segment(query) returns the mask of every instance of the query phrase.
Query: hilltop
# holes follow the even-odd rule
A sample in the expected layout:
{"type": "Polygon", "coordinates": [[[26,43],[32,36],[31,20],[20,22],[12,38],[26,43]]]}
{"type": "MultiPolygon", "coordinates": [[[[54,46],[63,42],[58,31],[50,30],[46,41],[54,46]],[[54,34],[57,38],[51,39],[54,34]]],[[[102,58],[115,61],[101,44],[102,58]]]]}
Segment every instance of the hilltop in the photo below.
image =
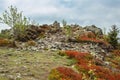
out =
{"type": "MultiPolygon", "coordinates": [[[[18,80],[16,79],[23,80],[48,80],[46,79],[53,80],[62,80],[60,79],[67,80],[82,80],[86,79],[90,80],[94,79],[98,80],[100,79],[104,79],[106,80],[112,78],[111,80],[117,80],[119,79],[120,71],[119,59],[120,51],[118,50],[114,50],[114,48],[104,39],[104,35],[102,31],[103,30],[99,28],[94,25],[84,27],[74,24],[76,25],[66,25],[66,27],[60,27],[60,22],[59,24],[56,20],[53,24],[48,25],[46,24],[38,26],[34,25],[28,25],[29,27],[22,36],[18,36],[19,38],[12,40],[12,38],[11,37],[6,39],[5,38],[1,38],[0,40],[0,44],[1,48],[0,53],[1,60],[0,61],[1,64],[0,69],[0,76],[1,80],[18,80]],[[99,67],[101,70],[101,74],[98,74],[99,67]],[[108,75],[104,74],[106,73],[110,73],[108,75]],[[92,70],[96,69],[96,71],[92,70]],[[66,71],[67,69],[67,72],[63,72],[66,71]],[[9,49],[4,49],[7,48],[9,49]],[[102,72],[105,71],[107,72],[102,72]]],[[[6,34],[11,32],[11,28],[10,30],[3,30],[1,34],[6,34]]]]}
{"type": "Polygon", "coordinates": [[[22,12],[18,12],[17,8],[10,5],[9,10],[10,11],[5,11],[1,17],[0,18],[0,22],[6,24],[12,28],[6,30],[2,30],[0,34],[0,80],[119,80],[120,78],[120,46],[118,34],[119,34],[119,30],[117,26],[116,25],[112,25],[111,30],[106,34],[102,29],[97,27],[98,26],[92,25],[83,27],[79,25],[75,24],[68,24],[64,19],[62,23],[63,27],[61,27],[59,22],[55,21],[53,24],[49,24],[37,25],[32,23],[29,19],[22,15],[22,12]]]}

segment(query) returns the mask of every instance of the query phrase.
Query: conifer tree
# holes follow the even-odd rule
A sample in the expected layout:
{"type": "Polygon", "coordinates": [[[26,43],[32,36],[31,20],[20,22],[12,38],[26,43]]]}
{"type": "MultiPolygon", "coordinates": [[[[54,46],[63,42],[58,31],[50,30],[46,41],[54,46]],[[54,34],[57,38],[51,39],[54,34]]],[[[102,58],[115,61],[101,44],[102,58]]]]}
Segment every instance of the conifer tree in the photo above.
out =
{"type": "Polygon", "coordinates": [[[118,45],[118,43],[119,37],[118,39],[119,30],[117,26],[116,25],[112,25],[111,28],[110,32],[108,33],[109,41],[108,42],[112,45],[114,49],[116,49],[118,45]]]}

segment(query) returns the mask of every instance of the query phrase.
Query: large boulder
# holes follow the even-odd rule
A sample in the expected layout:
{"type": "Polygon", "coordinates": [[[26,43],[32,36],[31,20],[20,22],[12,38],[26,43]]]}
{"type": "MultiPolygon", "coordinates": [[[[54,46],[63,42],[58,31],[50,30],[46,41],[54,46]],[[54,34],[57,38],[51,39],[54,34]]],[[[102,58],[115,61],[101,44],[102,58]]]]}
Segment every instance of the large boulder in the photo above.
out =
{"type": "Polygon", "coordinates": [[[102,29],[99,28],[94,25],[90,25],[92,26],[86,26],[84,29],[87,31],[91,31],[96,34],[99,35],[103,35],[102,29]]]}

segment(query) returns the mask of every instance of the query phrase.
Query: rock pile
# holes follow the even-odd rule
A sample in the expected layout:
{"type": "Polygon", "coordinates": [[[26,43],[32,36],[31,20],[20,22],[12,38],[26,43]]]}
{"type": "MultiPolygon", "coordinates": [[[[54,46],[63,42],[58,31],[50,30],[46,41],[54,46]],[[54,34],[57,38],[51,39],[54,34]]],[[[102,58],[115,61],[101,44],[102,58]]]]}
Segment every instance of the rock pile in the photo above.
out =
{"type": "MultiPolygon", "coordinates": [[[[78,25],[69,25],[71,28],[72,34],[68,37],[65,32],[64,29],[65,28],[60,27],[60,24],[56,21],[51,25],[47,25],[47,24],[37,27],[36,26],[34,31],[34,26],[32,26],[32,30],[34,34],[35,35],[40,36],[41,33],[45,36],[41,37],[36,37],[35,41],[34,39],[35,44],[34,46],[30,46],[26,45],[27,43],[28,42],[23,43],[22,41],[22,43],[18,42],[16,44],[19,49],[26,50],[32,50],[36,51],[45,50],[72,50],[84,52],[88,52],[91,53],[96,56],[102,59],[104,55],[101,55],[102,51],[103,53],[107,53],[108,48],[104,46],[104,48],[98,44],[96,43],[86,42],[88,43],[77,42],[76,37],[77,36],[82,35],[80,34],[85,34],[89,33],[88,34],[92,32],[97,34],[102,35],[102,33],[101,29],[97,28],[96,26],[92,26],[83,28],[78,25]],[[37,32],[34,32],[35,31],[37,32]]],[[[31,37],[33,37],[32,35],[31,37]]]]}
{"type": "Polygon", "coordinates": [[[98,44],[88,43],[84,43],[72,42],[66,41],[66,35],[60,35],[60,33],[58,34],[59,33],[54,33],[56,34],[52,34],[50,37],[50,35],[45,37],[46,38],[39,39],[35,41],[36,45],[34,46],[26,46],[25,43],[20,43],[22,44],[22,48],[20,45],[19,49],[26,50],[36,51],[47,50],[72,50],[84,52],[88,52],[98,56],[100,56],[98,57],[102,59],[103,54],[102,56],[98,54],[101,54],[101,52],[105,52],[105,50],[101,48],[98,44]]]}

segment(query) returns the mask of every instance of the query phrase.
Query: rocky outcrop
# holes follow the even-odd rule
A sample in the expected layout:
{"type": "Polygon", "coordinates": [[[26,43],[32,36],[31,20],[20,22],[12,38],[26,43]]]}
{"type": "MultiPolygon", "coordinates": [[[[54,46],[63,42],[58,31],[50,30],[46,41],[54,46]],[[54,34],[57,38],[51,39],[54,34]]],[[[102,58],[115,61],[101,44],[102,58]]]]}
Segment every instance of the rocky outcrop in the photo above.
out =
{"type": "MultiPolygon", "coordinates": [[[[23,47],[25,46],[21,47],[25,50],[27,49],[29,50],[33,50],[37,51],[46,49],[53,50],[73,50],[86,52],[90,52],[94,49],[94,52],[97,51],[101,52],[102,49],[102,51],[109,48],[104,48],[98,47],[96,48],[93,46],[97,44],[89,43],[91,42],[87,43],[83,43],[77,42],[76,37],[77,37],[84,34],[86,35],[91,33],[95,31],[98,31],[94,33],[98,33],[102,35],[102,33],[101,29],[98,28],[94,26],[90,27],[91,28],[89,29],[89,26],[88,29],[86,26],[85,30],[86,29],[85,31],[84,29],[78,25],[70,25],[72,33],[72,36],[69,38],[68,39],[66,34],[65,34],[63,29],[57,21],[56,21],[51,25],[43,24],[45,25],[37,26],[31,25],[31,27],[27,30],[27,34],[26,38],[30,40],[35,40],[36,44],[35,46],[31,46],[25,47],[27,46],[23,47]],[[39,35],[42,34],[45,36],[40,38],[37,38],[41,36],[39,35]],[[87,46],[89,47],[84,47],[87,46]],[[86,31],[86,30],[88,30],[88,31],[86,31]],[[90,30],[92,31],[89,31],[89,30],[90,30]],[[91,48],[92,46],[93,48],[91,48]]],[[[94,38],[94,36],[91,37],[94,38]]]]}
{"type": "Polygon", "coordinates": [[[72,33],[70,37],[68,39],[68,37],[65,33],[65,32],[64,28],[60,27],[59,23],[55,21],[53,24],[49,25],[45,24],[40,26],[35,26],[31,25],[30,29],[26,30],[28,31],[27,38],[28,36],[30,37],[26,39],[32,40],[31,39],[34,41],[31,43],[29,43],[30,45],[32,46],[28,46],[28,42],[17,42],[15,43],[18,48],[18,50],[25,50],[38,51],[51,50],[49,51],[58,50],[71,50],[83,52],[87,52],[90,53],[101,60],[104,60],[104,56],[109,53],[109,49],[112,49],[107,46],[99,43],[98,42],[94,43],[89,41],[85,42],[79,42],[77,39],[78,36],[82,35],[87,36],[92,39],[96,37],[94,34],[95,33],[101,35],[102,35],[102,33],[101,29],[98,28],[94,26],[93,25],[90,29],[86,27],[87,28],[83,28],[78,25],[69,25],[71,28],[72,33]],[[42,33],[45,36],[40,38],[39,38],[42,33]],[[35,44],[36,45],[32,45],[31,44],[35,44]],[[35,35],[37,36],[34,36],[35,35]],[[105,54],[102,54],[103,53],[105,54]]]}
{"type": "Polygon", "coordinates": [[[69,25],[69,30],[68,29],[66,30],[64,28],[60,27],[60,22],[59,24],[56,20],[53,24],[49,25],[45,24],[40,26],[36,26],[32,25],[26,30],[26,34],[27,33],[23,40],[28,39],[25,41],[29,40],[33,40],[33,41],[31,44],[31,42],[29,43],[30,45],[32,44],[36,44],[33,46],[28,46],[28,43],[28,42],[21,43],[17,42],[15,43],[18,48],[18,49],[27,50],[41,51],[42,50],[73,50],[77,51],[93,53],[98,56],[101,56],[101,57],[98,57],[102,59],[102,57],[101,53],[101,52],[108,53],[110,48],[108,46],[98,43],[98,40],[95,44],[93,41],[81,42],[78,41],[77,38],[78,37],[82,35],[85,39],[85,35],[86,36],[91,39],[89,40],[96,38],[96,35],[94,34],[101,35],[102,35],[102,30],[93,25],[92,26],[88,26],[84,28],[80,27],[82,26],[76,25],[69,25]],[[66,34],[65,31],[68,31],[72,31],[66,34]],[[68,36],[69,35],[71,36],[68,36]]]}
{"type": "Polygon", "coordinates": [[[21,43],[21,45],[19,49],[26,50],[32,50],[36,51],[45,50],[72,50],[84,52],[88,52],[92,53],[93,52],[97,54],[99,54],[101,52],[106,51],[100,47],[99,46],[98,44],[86,43],[79,43],[74,41],[76,40],[73,39],[69,41],[66,42],[66,35],[64,35],[62,33],[58,32],[60,33],[54,33],[56,34],[49,35],[44,38],[42,38],[38,40],[35,41],[36,45],[34,46],[26,46],[27,43],[21,43]],[[61,35],[59,34],[61,34],[63,35],[61,35]]]}
{"type": "Polygon", "coordinates": [[[55,33],[61,31],[60,22],[59,24],[56,20],[54,23],[50,25],[44,24],[39,26],[33,25],[29,25],[29,28],[25,30],[27,31],[25,31],[26,33],[22,35],[18,35],[18,40],[21,41],[25,42],[29,40],[34,40],[40,37],[40,36],[47,35],[50,33],[55,33]]]}
{"type": "Polygon", "coordinates": [[[24,42],[28,41],[29,40],[34,40],[39,37],[39,35],[45,32],[45,31],[37,26],[33,25],[29,25],[29,27],[30,28],[26,29],[25,34],[20,35],[16,36],[18,37],[17,40],[24,42]]]}
{"type": "Polygon", "coordinates": [[[87,31],[91,31],[96,34],[99,35],[103,35],[102,29],[99,28],[94,25],[90,25],[92,26],[86,26],[84,29],[87,31]]]}

